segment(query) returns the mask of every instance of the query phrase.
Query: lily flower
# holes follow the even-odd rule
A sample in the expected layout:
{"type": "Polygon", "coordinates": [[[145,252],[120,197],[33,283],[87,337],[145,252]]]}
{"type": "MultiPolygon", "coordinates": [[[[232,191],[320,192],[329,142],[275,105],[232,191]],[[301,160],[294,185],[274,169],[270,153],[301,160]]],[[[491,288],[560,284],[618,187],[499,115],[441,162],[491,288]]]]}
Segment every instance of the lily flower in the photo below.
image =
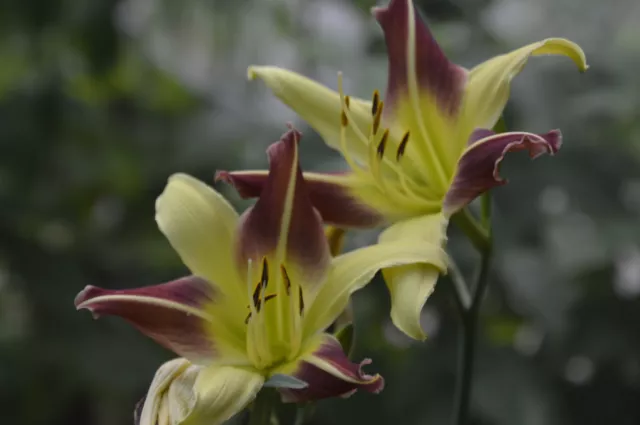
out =
{"type": "Polygon", "coordinates": [[[446,253],[434,244],[430,249],[398,243],[376,245],[332,257],[319,214],[313,207],[298,162],[298,131],[292,130],[267,149],[271,169],[257,202],[240,217],[220,194],[200,181],[182,173],[172,176],[156,204],[156,223],[193,274],[164,284],[133,289],[111,290],[88,286],[75,299],[76,308],[90,310],[95,316],[114,315],[122,317],[148,336],[180,356],[159,368],[138,417],[141,425],[195,423],[218,424],[243,409],[264,385],[278,387],[284,401],[297,402],[350,394],[359,389],[374,393],[383,390],[383,378],[379,375],[368,375],[361,368],[371,362],[366,359],[359,364],[351,363],[337,339],[325,331],[346,308],[351,293],[365,285],[380,268],[413,263],[434,263],[441,269],[446,268],[446,253]]]}
{"type": "MultiPolygon", "coordinates": [[[[468,70],[449,61],[418,14],[410,0],[392,0],[387,7],[373,9],[373,14],[383,29],[388,55],[388,80],[385,99],[375,90],[370,101],[350,97],[344,94],[340,76],[336,92],[294,72],[271,66],[251,66],[248,71],[249,79],[261,79],[276,95],[314,128],[329,146],[338,150],[349,165],[350,172],[332,174],[304,173],[313,203],[326,223],[347,227],[391,226],[381,235],[380,241],[421,240],[445,244],[447,224],[451,216],[485,191],[506,183],[499,173],[499,166],[507,152],[527,150],[533,159],[544,153],[555,154],[561,146],[561,134],[557,129],[544,134],[524,132],[495,133],[491,130],[500,118],[509,96],[511,79],[520,72],[531,56],[556,55],[569,57],[582,72],[587,69],[585,55],[578,45],[563,38],[549,38],[490,59],[468,70]]],[[[391,317],[396,326],[413,338],[425,339],[419,323],[419,314],[438,277],[437,269],[424,264],[384,270],[392,300],[391,317]]],[[[243,197],[257,196],[264,184],[267,174],[263,171],[222,172],[219,177],[232,183],[243,197]]]]}

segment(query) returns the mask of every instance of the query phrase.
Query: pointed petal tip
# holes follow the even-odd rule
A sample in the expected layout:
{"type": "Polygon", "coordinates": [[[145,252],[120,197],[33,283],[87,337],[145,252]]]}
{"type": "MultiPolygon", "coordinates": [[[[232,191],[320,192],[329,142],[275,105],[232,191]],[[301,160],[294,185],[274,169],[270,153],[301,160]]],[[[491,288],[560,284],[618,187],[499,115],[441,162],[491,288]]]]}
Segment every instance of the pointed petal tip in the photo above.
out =
{"type": "Polygon", "coordinates": [[[252,65],[247,68],[247,79],[250,81],[252,81],[256,79],[257,78],[257,74],[256,69],[260,68],[259,67],[252,65]]]}
{"type": "MultiPolygon", "coordinates": [[[[238,257],[241,264],[245,265],[248,259],[258,260],[265,255],[285,255],[279,261],[291,261],[307,274],[306,278],[313,280],[326,272],[330,259],[329,249],[325,239],[320,215],[313,206],[298,162],[298,144],[302,134],[291,125],[288,125],[289,129],[278,141],[270,145],[267,150],[269,165],[269,171],[263,178],[256,204],[244,213],[239,230],[238,257]]],[[[236,182],[231,174],[231,181],[239,192],[246,188],[248,192],[255,193],[256,185],[242,188],[242,177],[236,182]]]]}
{"type": "Polygon", "coordinates": [[[551,44],[557,44],[566,47],[567,51],[565,54],[567,56],[575,63],[581,73],[585,72],[591,67],[587,64],[586,55],[583,49],[576,43],[570,40],[563,38],[550,38],[543,41],[543,45],[548,43],[551,44]]]}

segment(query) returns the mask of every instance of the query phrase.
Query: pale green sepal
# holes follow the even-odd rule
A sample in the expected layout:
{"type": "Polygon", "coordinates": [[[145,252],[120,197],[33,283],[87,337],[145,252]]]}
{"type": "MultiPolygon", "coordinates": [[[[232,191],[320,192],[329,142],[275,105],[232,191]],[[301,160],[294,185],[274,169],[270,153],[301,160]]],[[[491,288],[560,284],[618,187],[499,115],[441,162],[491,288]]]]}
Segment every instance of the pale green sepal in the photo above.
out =
{"type": "Polygon", "coordinates": [[[425,340],[426,336],[422,329],[420,322],[421,312],[426,301],[433,292],[440,273],[438,269],[425,265],[409,265],[390,268],[383,270],[383,275],[389,289],[391,297],[391,319],[395,326],[407,335],[416,340],[425,340]]]}
{"type": "MultiPolygon", "coordinates": [[[[341,101],[338,93],[308,78],[288,70],[271,66],[249,66],[247,75],[250,80],[260,78],[275,95],[320,134],[327,145],[342,152],[340,144],[341,101]]],[[[357,126],[363,134],[368,135],[372,123],[371,102],[351,97],[349,104],[351,124],[346,130],[346,138],[347,148],[351,156],[361,160],[366,160],[368,153],[368,147],[365,140],[358,137],[351,126],[357,126]]]]}
{"type": "Polygon", "coordinates": [[[569,57],[583,73],[588,67],[584,52],[577,44],[562,38],[550,38],[545,40],[530,44],[506,54],[500,55],[481,63],[470,71],[463,101],[462,119],[458,126],[461,132],[457,140],[460,145],[458,149],[463,150],[468,138],[475,129],[480,128],[490,129],[494,126],[502,113],[509,97],[511,80],[522,70],[531,56],[550,55],[557,55],[569,57]]]}
{"type": "Polygon", "coordinates": [[[230,204],[216,191],[202,182],[186,174],[174,174],[170,178],[163,192],[156,201],[156,221],[160,229],[186,265],[194,275],[199,276],[211,282],[224,291],[227,296],[242,296],[244,301],[245,294],[240,292],[241,288],[235,267],[233,250],[219,248],[234,246],[238,215],[230,204]]]}
{"type": "Polygon", "coordinates": [[[309,336],[325,329],[338,317],[347,305],[351,294],[366,285],[374,276],[378,270],[391,267],[410,264],[427,264],[442,272],[446,272],[447,264],[447,256],[441,246],[434,244],[427,244],[411,240],[399,240],[391,242],[382,242],[375,245],[355,250],[335,258],[327,280],[319,291],[305,317],[304,324],[304,335],[309,336]]]}
{"type": "MultiPolygon", "coordinates": [[[[420,317],[422,309],[426,301],[433,291],[439,275],[446,272],[446,269],[439,268],[429,263],[424,264],[410,264],[387,268],[382,272],[391,295],[391,318],[396,327],[412,338],[423,341],[426,337],[420,325],[420,317]]],[[[443,247],[446,241],[446,228],[448,221],[442,214],[435,214],[420,217],[396,223],[384,231],[380,236],[380,243],[404,243],[430,250],[435,247],[439,248],[443,247]]]]}

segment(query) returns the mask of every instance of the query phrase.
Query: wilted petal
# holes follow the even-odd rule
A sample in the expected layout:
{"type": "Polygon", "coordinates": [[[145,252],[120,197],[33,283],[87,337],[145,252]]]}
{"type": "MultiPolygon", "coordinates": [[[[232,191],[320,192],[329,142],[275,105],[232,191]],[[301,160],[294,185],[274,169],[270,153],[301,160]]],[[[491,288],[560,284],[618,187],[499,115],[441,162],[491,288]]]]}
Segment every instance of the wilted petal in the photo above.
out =
{"type": "Polygon", "coordinates": [[[447,257],[440,245],[425,243],[411,239],[407,240],[400,239],[392,241],[382,241],[377,244],[352,251],[334,258],[326,283],[322,286],[304,318],[304,329],[305,335],[310,336],[331,325],[347,306],[351,294],[366,285],[380,269],[411,264],[424,264],[441,271],[445,271],[447,257]]]}
{"type": "Polygon", "coordinates": [[[180,355],[200,364],[208,363],[217,355],[213,339],[207,334],[208,324],[212,318],[203,308],[206,304],[210,304],[217,295],[211,285],[199,277],[191,276],[163,284],[133,289],[109,290],[88,285],[75,299],[76,309],[89,309],[95,317],[106,315],[120,316],[160,344],[180,355]]]}
{"type": "Polygon", "coordinates": [[[165,189],[156,202],[156,220],[160,229],[180,256],[182,260],[192,273],[214,283],[230,297],[244,300],[244,284],[240,282],[233,261],[233,249],[238,217],[231,205],[217,192],[197,179],[184,174],[176,174],[171,176],[165,189]]]}
{"type": "Polygon", "coordinates": [[[189,369],[188,375],[198,370],[198,366],[193,366],[187,359],[179,358],[167,362],[160,367],[156,373],[145,397],[140,403],[142,405],[141,410],[138,415],[139,406],[134,414],[134,425],[160,425],[169,424],[173,425],[174,421],[171,420],[169,407],[167,401],[166,395],[171,385],[180,385],[181,380],[174,384],[179,377],[189,369]]]}
{"type": "Polygon", "coordinates": [[[528,150],[529,156],[533,159],[545,153],[555,154],[561,146],[562,137],[559,130],[553,130],[543,135],[521,132],[513,132],[489,135],[486,129],[473,134],[470,140],[470,144],[459,160],[458,167],[452,184],[444,200],[444,212],[450,215],[470,202],[480,194],[496,186],[506,184],[499,174],[499,167],[505,155],[509,152],[528,150]]]}
{"type": "Polygon", "coordinates": [[[299,362],[297,370],[292,374],[297,378],[307,383],[308,387],[301,389],[280,389],[284,402],[301,402],[339,396],[348,396],[359,390],[378,394],[384,387],[384,380],[379,374],[369,375],[362,370],[363,366],[372,363],[368,358],[357,364],[351,362],[345,354],[339,342],[332,335],[324,334],[322,342],[317,350],[311,354],[303,357],[299,362]]]}
{"type": "Polygon", "coordinates": [[[264,255],[276,255],[278,263],[290,262],[296,264],[310,280],[316,280],[326,272],[330,259],[330,255],[321,222],[321,217],[313,207],[298,162],[298,144],[301,134],[293,129],[283,136],[282,140],[271,145],[268,150],[270,169],[258,200],[242,217],[239,246],[241,262],[246,263],[247,259],[252,259],[259,263],[264,255]]]}
{"type": "MultiPolygon", "coordinates": [[[[420,317],[422,309],[426,301],[433,291],[439,274],[447,271],[442,263],[422,263],[396,266],[387,268],[382,272],[391,295],[391,318],[396,327],[412,338],[422,340],[426,338],[420,324],[420,317]]],[[[380,237],[380,243],[405,243],[423,247],[430,250],[443,247],[446,241],[446,232],[447,220],[440,214],[434,214],[400,222],[393,225],[383,232],[380,237]]]]}
{"type": "Polygon", "coordinates": [[[250,370],[227,366],[213,366],[206,368],[189,364],[185,359],[175,359],[162,366],[157,372],[143,405],[142,412],[136,425],[177,425],[181,424],[200,425],[219,425],[240,411],[251,401],[262,386],[264,379],[261,375],[250,370]]]}
{"type": "MultiPolygon", "coordinates": [[[[384,217],[378,212],[358,199],[354,190],[349,187],[352,181],[349,174],[326,174],[305,172],[303,174],[308,194],[313,205],[320,214],[324,222],[343,227],[362,228],[374,227],[382,223],[384,217]]],[[[231,172],[221,171],[216,174],[216,178],[232,184],[243,198],[250,198],[259,196],[266,183],[268,176],[268,171],[255,170],[257,171],[235,171],[231,172]]]]}
{"type": "MultiPolygon", "coordinates": [[[[578,45],[568,40],[560,38],[551,38],[539,42],[533,43],[503,55],[497,56],[473,68],[470,72],[463,102],[462,120],[459,125],[461,137],[456,138],[464,144],[468,136],[477,128],[493,128],[501,115],[510,95],[510,82],[524,67],[531,56],[550,55],[557,55],[569,57],[578,67],[580,71],[584,71],[588,68],[584,52],[578,45]]],[[[464,146],[459,146],[461,151],[464,146]]]]}
{"type": "MultiPolygon", "coordinates": [[[[281,68],[270,66],[251,66],[248,70],[249,79],[261,78],[275,95],[320,134],[327,145],[337,150],[342,151],[340,143],[340,130],[341,106],[340,97],[338,93],[312,80],[293,72],[281,68]]],[[[354,158],[367,159],[368,147],[366,141],[356,135],[354,126],[360,129],[363,134],[368,135],[372,124],[371,102],[351,97],[349,104],[351,124],[346,130],[346,141],[349,154],[354,158]]]]}
{"type": "Polygon", "coordinates": [[[400,131],[410,130],[413,142],[409,144],[409,151],[416,149],[425,160],[435,152],[445,166],[454,160],[454,152],[448,144],[454,134],[456,117],[460,108],[467,72],[447,59],[425,24],[417,13],[411,0],[392,0],[387,8],[374,8],[373,13],[383,29],[388,52],[389,63],[387,95],[385,99],[385,117],[389,123],[395,123],[400,131]]]}

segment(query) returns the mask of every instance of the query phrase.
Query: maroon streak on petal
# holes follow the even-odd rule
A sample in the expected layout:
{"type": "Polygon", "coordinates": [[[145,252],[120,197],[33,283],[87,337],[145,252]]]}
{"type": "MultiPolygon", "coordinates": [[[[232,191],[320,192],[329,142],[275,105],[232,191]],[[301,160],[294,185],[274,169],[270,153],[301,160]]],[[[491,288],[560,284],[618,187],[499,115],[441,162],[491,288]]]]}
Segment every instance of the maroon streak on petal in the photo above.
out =
{"type": "Polygon", "coordinates": [[[210,360],[215,354],[213,343],[205,332],[204,324],[208,319],[206,313],[201,311],[202,306],[212,301],[214,294],[213,287],[200,277],[189,276],[167,283],[134,289],[110,290],[89,285],[75,297],[75,305],[77,309],[89,309],[96,318],[105,315],[119,316],[131,323],[142,332],[163,346],[183,357],[199,362],[210,360]]]}
{"type": "MultiPolygon", "coordinates": [[[[383,216],[354,197],[347,185],[331,181],[331,177],[342,175],[338,174],[303,173],[309,197],[313,205],[320,214],[325,223],[341,227],[356,228],[368,228],[377,226],[384,221],[383,216]]],[[[225,181],[233,185],[242,198],[258,197],[267,179],[267,173],[263,171],[247,171],[235,172],[219,171],[216,175],[216,179],[225,181]]]]}
{"type": "Polygon", "coordinates": [[[269,173],[262,187],[258,200],[255,205],[244,213],[241,220],[239,249],[242,263],[250,258],[259,262],[264,255],[272,254],[281,243],[286,243],[286,258],[278,261],[291,261],[298,264],[307,272],[316,273],[324,273],[330,261],[329,249],[325,238],[320,215],[313,208],[298,162],[298,145],[301,135],[297,130],[291,129],[277,142],[271,145],[267,151],[269,159],[269,173]]]}
{"type": "Polygon", "coordinates": [[[553,155],[558,151],[561,145],[562,138],[559,130],[553,130],[543,135],[521,132],[514,132],[489,135],[488,130],[477,130],[471,136],[470,145],[460,158],[455,176],[444,201],[444,212],[451,214],[463,207],[475,198],[493,187],[506,184],[508,182],[499,175],[499,166],[507,153],[524,150],[528,150],[530,158],[534,159],[539,156],[546,153],[553,155]]]}
{"type": "Polygon", "coordinates": [[[372,360],[366,359],[359,364],[352,363],[344,353],[340,344],[335,338],[327,335],[324,344],[312,355],[327,365],[321,368],[317,366],[317,362],[302,360],[298,369],[293,376],[309,384],[305,389],[280,389],[284,402],[301,402],[339,396],[349,396],[358,390],[362,390],[376,394],[382,391],[384,387],[384,379],[379,375],[369,376],[362,370],[363,366],[370,364],[372,360]]]}
{"type": "Polygon", "coordinates": [[[417,12],[414,5],[408,4],[413,0],[392,0],[386,8],[374,8],[373,13],[383,30],[389,58],[387,95],[385,100],[388,104],[394,104],[398,98],[407,95],[409,74],[408,50],[410,33],[409,24],[412,18],[415,23],[415,73],[418,85],[428,91],[435,99],[441,111],[449,115],[454,115],[457,111],[461,101],[467,73],[464,69],[450,62],[440,48],[426,25],[417,12]]]}

